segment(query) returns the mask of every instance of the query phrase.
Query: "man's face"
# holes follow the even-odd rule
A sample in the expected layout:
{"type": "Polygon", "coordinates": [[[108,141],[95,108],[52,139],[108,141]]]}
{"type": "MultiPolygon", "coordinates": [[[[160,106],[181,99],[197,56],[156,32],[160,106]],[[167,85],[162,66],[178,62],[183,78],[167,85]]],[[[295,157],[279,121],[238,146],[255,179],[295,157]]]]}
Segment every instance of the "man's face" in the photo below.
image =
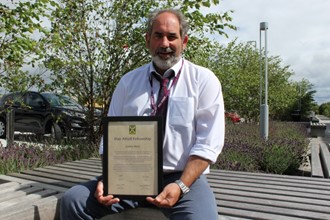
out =
{"type": "Polygon", "coordinates": [[[151,54],[152,58],[157,70],[161,73],[170,68],[177,63],[180,59],[182,53],[186,46],[189,37],[185,36],[183,40],[180,34],[180,30],[179,21],[176,16],[171,13],[166,12],[159,15],[154,22],[152,31],[151,35],[146,34],[146,40],[147,46],[151,54]]]}

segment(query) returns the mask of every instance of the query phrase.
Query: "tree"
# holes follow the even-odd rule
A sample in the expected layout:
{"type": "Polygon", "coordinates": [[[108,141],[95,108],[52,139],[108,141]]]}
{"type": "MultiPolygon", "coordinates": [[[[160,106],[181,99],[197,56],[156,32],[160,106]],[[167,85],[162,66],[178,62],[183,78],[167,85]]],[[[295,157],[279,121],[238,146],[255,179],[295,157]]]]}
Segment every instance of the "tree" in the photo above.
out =
{"type": "Polygon", "coordinates": [[[42,26],[43,18],[47,18],[51,6],[57,5],[51,0],[36,0],[32,2],[28,1],[7,1],[6,4],[0,3],[0,83],[0,87],[3,87],[10,91],[17,90],[23,90],[43,82],[40,75],[32,75],[21,69],[25,65],[33,65],[39,59],[43,52],[40,43],[40,39],[36,38],[35,35],[42,37],[43,33],[47,33],[47,29],[42,26]]]}
{"type": "Polygon", "coordinates": [[[269,73],[268,82],[268,91],[270,111],[269,114],[271,119],[276,120],[282,120],[289,119],[286,117],[291,115],[291,107],[296,101],[296,86],[294,82],[289,78],[295,74],[291,71],[289,66],[283,66],[282,61],[279,56],[270,56],[268,62],[268,75],[269,73]]]}
{"type": "MultiPolygon", "coordinates": [[[[260,65],[260,61],[259,50],[249,43],[237,43],[237,39],[230,42],[226,47],[215,43],[213,47],[202,47],[196,57],[192,57],[195,62],[208,67],[216,73],[222,84],[226,110],[231,111],[237,111],[243,117],[249,120],[258,121],[260,112],[260,77],[260,65]]],[[[280,58],[275,56],[268,57],[268,102],[270,107],[269,112],[270,118],[276,120],[285,118],[285,116],[291,116],[292,108],[297,102],[297,85],[289,79],[294,73],[289,70],[289,66],[283,66],[280,58]]],[[[308,81],[305,81],[303,93],[305,102],[304,109],[310,109],[307,96],[308,86],[308,81]]],[[[310,99],[314,93],[309,93],[310,99]]],[[[262,86],[262,91],[264,95],[264,89],[262,86]]],[[[262,57],[261,62],[264,62],[262,57]]]]}
{"type": "Polygon", "coordinates": [[[52,78],[54,88],[60,88],[65,93],[76,96],[80,102],[87,105],[90,112],[89,116],[91,128],[94,126],[93,115],[96,102],[102,106],[104,114],[106,114],[112,93],[118,81],[123,74],[151,60],[145,47],[144,38],[145,29],[144,22],[149,11],[158,8],[181,5],[182,10],[191,22],[192,32],[196,39],[203,39],[205,32],[223,34],[224,27],[234,28],[226,22],[231,20],[228,13],[222,14],[202,14],[199,10],[202,6],[209,7],[213,4],[219,5],[219,0],[207,1],[163,1],[133,0],[110,1],[94,0],[62,0],[53,14],[54,20],[48,44],[47,57],[45,65],[53,71],[52,78]]]}
{"type": "Polygon", "coordinates": [[[324,103],[319,106],[319,114],[324,115],[330,117],[330,102],[326,102],[328,103],[324,103]]]}
{"type": "Polygon", "coordinates": [[[295,96],[295,102],[293,103],[292,110],[298,110],[300,115],[301,120],[308,120],[310,113],[314,108],[316,104],[314,98],[314,94],[317,92],[314,90],[312,90],[313,85],[307,80],[303,79],[299,82],[294,83],[294,87],[296,91],[294,92],[295,96]]]}

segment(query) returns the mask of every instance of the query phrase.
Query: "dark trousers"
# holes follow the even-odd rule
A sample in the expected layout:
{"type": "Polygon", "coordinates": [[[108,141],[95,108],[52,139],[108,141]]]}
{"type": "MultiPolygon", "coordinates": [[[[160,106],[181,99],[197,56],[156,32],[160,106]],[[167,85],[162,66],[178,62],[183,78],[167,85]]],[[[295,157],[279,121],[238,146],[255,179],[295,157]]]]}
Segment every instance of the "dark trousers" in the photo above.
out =
{"type": "MultiPolygon", "coordinates": [[[[60,214],[62,220],[72,220],[81,219],[86,220],[95,219],[99,219],[106,215],[119,213],[125,210],[146,205],[146,202],[141,202],[129,200],[121,200],[121,202],[107,207],[98,203],[94,196],[95,188],[96,190],[97,180],[92,180],[85,183],[77,185],[69,189],[64,195],[61,200],[61,205],[60,214]]],[[[217,212],[217,208],[214,195],[204,174],[201,177],[197,179],[191,187],[190,192],[181,198],[174,207],[167,209],[161,209],[168,218],[172,220],[201,220],[205,219],[210,220],[214,220],[219,219],[217,212]]],[[[180,178],[181,173],[170,174],[164,175],[164,186],[180,178]]]]}

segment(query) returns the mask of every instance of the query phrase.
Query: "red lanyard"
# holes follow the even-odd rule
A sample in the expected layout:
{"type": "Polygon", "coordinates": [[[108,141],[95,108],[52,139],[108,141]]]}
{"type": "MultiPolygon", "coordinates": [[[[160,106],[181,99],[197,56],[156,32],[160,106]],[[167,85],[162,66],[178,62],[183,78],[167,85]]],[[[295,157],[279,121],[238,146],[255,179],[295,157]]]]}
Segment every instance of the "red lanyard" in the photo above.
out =
{"type": "Polygon", "coordinates": [[[164,95],[157,105],[156,104],[154,96],[153,85],[153,81],[152,77],[150,77],[151,93],[151,107],[152,109],[151,116],[154,116],[156,113],[158,108],[160,108],[164,103],[168,97],[171,89],[177,82],[179,77],[181,73],[181,71],[183,67],[184,60],[182,58],[182,64],[179,70],[179,71],[173,80],[171,86],[166,91],[164,95]]]}

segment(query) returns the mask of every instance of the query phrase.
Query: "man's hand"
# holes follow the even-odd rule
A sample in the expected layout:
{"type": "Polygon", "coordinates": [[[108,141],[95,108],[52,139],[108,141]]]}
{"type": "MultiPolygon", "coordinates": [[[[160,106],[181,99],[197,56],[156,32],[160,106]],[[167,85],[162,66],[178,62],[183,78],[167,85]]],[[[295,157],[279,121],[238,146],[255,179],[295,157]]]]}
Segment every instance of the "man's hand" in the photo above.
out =
{"type": "Polygon", "coordinates": [[[104,188],[103,181],[98,181],[98,182],[95,193],[94,194],[95,197],[99,203],[105,205],[105,206],[109,206],[113,204],[118,203],[120,200],[118,198],[114,198],[114,196],[113,195],[103,196],[104,190],[104,188]]]}
{"type": "Polygon", "coordinates": [[[148,197],[146,198],[148,202],[149,202],[159,207],[165,208],[169,208],[174,206],[177,202],[179,199],[181,194],[181,190],[179,186],[175,183],[171,183],[167,185],[163,190],[156,198],[148,197]]]}

